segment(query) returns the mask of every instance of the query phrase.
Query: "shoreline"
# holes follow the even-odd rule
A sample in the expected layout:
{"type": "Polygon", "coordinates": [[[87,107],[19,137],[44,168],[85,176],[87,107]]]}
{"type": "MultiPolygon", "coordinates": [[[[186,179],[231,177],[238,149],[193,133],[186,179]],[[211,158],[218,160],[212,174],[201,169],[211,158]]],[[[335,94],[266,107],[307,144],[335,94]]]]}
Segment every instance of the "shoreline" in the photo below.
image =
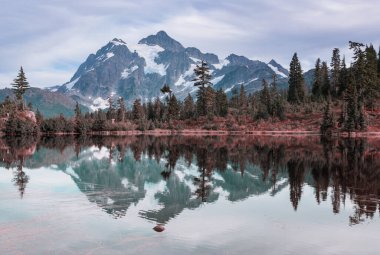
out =
{"type": "MultiPolygon", "coordinates": [[[[295,131],[287,130],[280,131],[260,130],[245,130],[239,131],[217,130],[191,129],[176,130],[164,129],[157,129],[153,130],[148,130],[142,131],[138,130],[120,131],[108,131],[90,132],[83,135],[96,136],[120,136],[143,135],[154,135],[158,136],[165,135],[198,136],[228,136],[232,135],[257,136],[291,136],[295,137],[300,136],[321,136],[320,132],[316,131],[306,131],[299,130],[295,131]]],[[[354,138],[358,137],[375,138],[380,138],[380,132],[367,131],[365,132],[334,132],[332,137],[337,138],[354,138]]],[[[64,133],[42,133],[40,135],[51,136],[79,135],[79,133],[64,133]]],[[[0,136],[2,137],[6,137],[5,133],[1,133],[0,136]]]]}

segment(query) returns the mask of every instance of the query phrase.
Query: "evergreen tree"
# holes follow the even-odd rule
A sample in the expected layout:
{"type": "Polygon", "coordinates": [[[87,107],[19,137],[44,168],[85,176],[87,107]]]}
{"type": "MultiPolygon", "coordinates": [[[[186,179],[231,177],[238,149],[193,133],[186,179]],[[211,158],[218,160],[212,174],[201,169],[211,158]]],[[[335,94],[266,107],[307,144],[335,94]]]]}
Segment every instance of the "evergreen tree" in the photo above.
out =
{"type": "Polygon", "coordinates": [[[268,119],[270,115],[270,112],[272,105],[271,101],[272,103],[270,92],[267,81],[264,79],[263,78],[262,83],[263,88],[260,92],[259,95],[259,101],[257,107],[256,119],[268,119]]]}
{"type": "Polygon", "coordinates": [[[330,83],[331,87],[331,91],[330,91],[332,96],[337,96],[339,91],[340,77],[341,65],[340,52],[338,48],[333,49],[333,53],[330,66],[331,68],[331,79],[330,83]]]}
{"type": "Polygon", "coordinates": [[[106,129],[106,115],[103,111],[99,109],[96,113],[95,115],[95,119],[92,126],[92,130],[95,131],[105,131],[106,129]]]}
{"type": "Polygon", "coordinates": [[[197,93],[197,112],[199,116],[203,116],[207,114],[207,107],[211,104],[208,101],[212,99],[207,97],[211,95],[206,90],[206,86],[210,86],[213,84],[209,81],[211,80],[211,76],[210,71],[208,65],[205,61],[202,60],[200,64],[197,64],[195,70],[194,68],[194,73],[196,77],[193,79],[194,83],[194,86],[199,87],[199,89],[197,93]],[[208,94],[210,95],[205,95],[208,94]]]}
{"type": "Polygon", "coordinates": [[[169,100],[168,105],[168,116],[169,120],[173,120],[178,119],[180,110],[180,106],[175,96],[176,95],[172,95],[169,100]]]}
{"type": "Polygon", "coordinates": [[[276,74],[273,74],[272,79],[273,79],[271,85],[270,94],[271,104],[270,111],[269,111],[272,116],[276,116],[281,120],[285,119],[285,110],[284,103],[282,97],[279,92],[277,86],[277,78],[276,74]]]}
{"type": "Polygon", "coordinates": [[[206,115],[210,121],[212,119],[214,115],[216,110],[215,103],[216,95],[215,90],[211,87],[208,87],[204,88],[205,106],[206,115]]]}
{"type": "Polygon", "coordinates": [[[114,104],[114,102],[111,96],[108,99],[108,103],[109,107],[106,115],[108,120],[111,120],[116,118],[116,112],[114,104]]]}
{"type": "Polygon", "coordinates": [[[238,91],[235,87],[234,85],[231,90],[231,95],[232,93],[230,101],[230,107],[237,109],[238,109],[239,103],[239,96],[238,91]]]}
{"type": "Polygon", "coordinates": [[[223,117],[227,116],[228,112],[228,101],[226,93],[220,88],[216,93],[216,109],[217,115],[223,117]]]}
{"type": "Polygon", "coordinates": [[[117,113],[117,121],[120,122],[124,122],[125,120],[126,109],[125,102],[123,97],[119,97],[117,101],[118,106],[117,113]]]}
{"type": "Polygon", "coordinates": [[[366,105],[371,108],[373,109],[374,107],[375,101],[378,97],[380,91],[379,90],[378,80],[377,65],[377,54],[372,44],[371,45],[366,47],[365,51],[366,59],[365,68],[366,72],[367,88],[366,87],[364,96],[366,100],[366,105]]]}
{"type": "Polygon", "coordinates": [[[329,94],[330,96],[331,90],[329,76],[329,72],[328,67],[326,62],[322,62],[321,72],[322,78],[322,94],[324,98],[328,98],[329,94]]]}
{"type": "Polygon", "coordinates": [[[350,41],[349,43],[350,47],[353,51],[353,55],[354,63],[353,63],[351,68],[355,77],[354,82],[355,82],[356,90],[358,94],[358,100],[361,101],[363,100],[363,96],[365,93],[365,88],[366,90],[368,84],[367,75],[366,65],[365,54],[362,48],[365,44],[350,41]]]}
{"type": "Polygon", "coordinates": [[[155,101],[154,102],[153,109],[154,107],[154,112],[155,120],[160,120],[162,119],[162,115],[163,107],[161,102],[159,98],[157,97],[155,101]]]}
{"type": "Polygon", "coordinates": [[[138,120],[143,118],[143,109],[141,104],[141,100],[140,99],[136,99],[133,104],[132,113],[132,117],[134,120],[138,120]]]}
{"type": "Polygon", "coordinates": [[[347,88],[348,80],[348,74],[349,76],[348,70],[346,66],[345,58],[343,58],[341,64],[340,74],[339,79],[339,89],[338,94],[340,97],[347,88]]]}
{"type": "Polygon", "coordinates": [[[247,108],[248,104],[247,97],[244,86],[242,84],[240,88],[239,99],[239,110],[240,114],[245,114],[247,112],[247,108]]]}
{"type": "Polygon", "coordinates": [[[13,88],[13,91],[16,97],[16,99],[20,105],[21,106],[21,110],[24,110],[24,107],[23,96],[27,89],[31,88],[30,87],[24,72],[22,67],[20,67],[20,70],[18,74],[17,78],[15,78],[13,83],[11,84],[13,88]]]}
{"type": "Polygon", "coordinates": [[[271,107],[271,97],[267,81],[264,79],[263,78],[262,83],[263,88],[260,95],[260,101],[265,107],[267,112],[270,113],[271,107]]]}
{"type": "Polygon", "coordinates": [[[349,132],[353,131],[356,129],[357,117],[357,107],[358,105],[357,100],[358,96],[352,72],[351,72],[349,81],[346,93],[345,92],[346,112],[346,120],[344,124],[344,129],[349,132]]]}
{"type": "Polygon", "coordinates": [[[153,104],[150,100],[147,105],[147,119],[149,120],[153,120],[153,122],[156,118],[153,104]]]}
{"type": "Polygon", "coordinates": [[[288,84],[289,82],[288,100],[290,103],[295,104],[299,104],[304,102],[306,95],[304,80],[301,65],[298,59],[297,53],[295,53],[290,64],[289,79],[288,84]]]}
{"type": "Polygon", "coordinates": [[[75,115],[75,119],[80,119],[82,116],[81,110],[78,102],[76,102],[76,105],[74,111],[75,115]]]}
{"type": "Polygon", "coordinates": [[[193,99],[191,95],[189,93],[188,95],[184,101],[183,114],[183,118],[186,119],[192,118],[194,115],[195,108],[193,99]]]}
{"type": "Polygon", "coordinates": [[[36,122],[38,126],[40,126],[43,120],[43,116],[37,107],[36,114],[36,122]]]}
{"type": "Polygon", "coordinates": [[[331,99],[329,95],[327,101],[327,102],[325,107],[323,117],[323,121],[320,128],[321,134],[327,136],[331,136],[334,126],[334,119],[333,114],[331,110],[331,99]]]}
{"type": "Polygon", "coordinates": [[[322,77],[321,66],[321,62],[319,58],[318,58],[315,65],[314,80],[312,88],[312,92],[313,98],[314,100],[319,101],[322,99],[322,77]]]}

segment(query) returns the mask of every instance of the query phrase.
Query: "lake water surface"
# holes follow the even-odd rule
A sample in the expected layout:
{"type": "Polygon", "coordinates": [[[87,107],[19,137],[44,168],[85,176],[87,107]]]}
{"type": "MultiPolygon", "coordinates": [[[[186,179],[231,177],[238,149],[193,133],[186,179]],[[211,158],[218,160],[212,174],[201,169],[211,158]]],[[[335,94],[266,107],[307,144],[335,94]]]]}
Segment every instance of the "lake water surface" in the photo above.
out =
{"type": "Polygon", "coordinates": [[[380,254],[380,140],[351,139],[320,142],[319,137],[250,137],[232,136],[210,137],[170,136],[132,136],[128,137],[53,137],[0,140],[0,254],[206,254],[380,254]],[[153,229],[158,225],[165,230],[159,233],[153,229]]]}

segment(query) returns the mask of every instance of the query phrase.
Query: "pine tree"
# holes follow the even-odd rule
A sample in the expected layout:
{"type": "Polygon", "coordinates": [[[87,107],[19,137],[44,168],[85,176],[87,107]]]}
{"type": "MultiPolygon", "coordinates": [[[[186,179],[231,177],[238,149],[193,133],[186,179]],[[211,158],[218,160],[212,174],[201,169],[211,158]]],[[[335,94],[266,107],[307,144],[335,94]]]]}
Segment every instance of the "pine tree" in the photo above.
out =
{"type": "Polygon", "coordinates": [[[315,101],[320,101],[322,98],[322,77],[321,66],[321,62],[319,58],[318,58],[315,65],[314,80],[312,88],[312,92],[313,98],[315,101]]]}
{"type": "Polygon", "coordinates": [[[356,126],[357,120],[357,105],[358,107],[357,100],[358,96],[352,72],[351,71],[349,83],[345,94],[346,110],[346,120],[344,124],[344,129],[349,132],[351,132],[355,130],[357,125],[356,126]]]}
{"type": "Polygon", "coordinates": [[[163,107],[161,102],[159,98],[158,96],[154,102],[153,109],[154,107],[154,112],[155,120],[162,120],[162,113],[163,109],[162,109],[163,107]]]}
{"type": "Polygon", "coordinates": [[[272,116],[276,116],[281,120],[285,119],[285,109],[282,97],[279,92],[277,86],[277,78],[276,74],[273,74],[272,79],[271,87],[270,92],[271,105],[270,109],[270,113],[272,116]]]}
{"type": "Polygon", "coordinates": [[[43,120],[43,116],[37,107],[36,114],[36,122],[38,126],[40,126],[43,120]]]}
{"type": "Polygon", "coordinates": [[[339,88],[338,95],[340,96],[346,91],[348,82],[348,70],[346,66],[345,58],[343,57],[341,64],[340,74],[339,79],[339,88]]]}
{"type": "Polygon", "coordinates": [[[74,125],[75,132],[79,133],[80,134],[85,134],[87,131],[88,124],[87,123],[84,119],[82,115],[80,107],[78,102],[76,102],[76,105],[74,110],[75,114],[74,125]]]}
{"type": "Polygon", "coordinates": [[[247,112],[247,108],[248,104],[247,97],[244,86],[242,84],[240,88],[239,99],[239,111],[241,115],[242,113],[242,115],[246,113],[247,112]]]}
{"type": "Polygon", "coordinates": [[[18,74],[17,78],[15,78],[13,83],[11,84],[13,88],[13,91],[15,95],[17,100],[21,107],[21,110],[24,110],[24,107],[23,96],[27,89],[31,88],[30,87],[24,72],[22,67],[20,67],[20,70],[18,74]]]}
{"type": "Polygon", "coordinates": [[[111,96],[108,99],[108,103],[109,107],[106,115],[108,120],[110,120],[115,119],[116,115],[116,111],[115,109],[114,102],[111,96]]]}
{"type": "Polygon", "coordinates": [[[124,99],[123,97],[119,97],[117,101],[118,106],[117,113],[117,121],[120,122],[124,122],[125,120],[126,109],[124,99]]]}
{"type": "Polygon", "coordinates": [[[271,107],[271,97],[267,81],[264,79],[263,78],[262,83],[263,88],[260,95],[260,101],[265,107],[267,112],[270,113],[271,107]]]}
{"type": "Polygon", "coordinates": [[[295,53],[290,64],[289,79],[288,84],[289,82],[288,100],[290,103],[295,104],[299,104],[304,102],[306,95],[304,80],[301,65],[298,59],[297,53],[295,53]]]}
{"type": "Polygon", "coordinates": [[[226,93],[220,88],[216,93],[216,111],[219,116],[223,117],[227,116],[228,112],[228,101],[226,93]]]}
{"type": "Polygon", "coordinates": [[[375,100],[378,98],[379,94],[378,82],[377,65],[377,54],[372,44],[371,45],[366,47],[365,51],[366,59],[365,67],[366,73],[367,87],[365,90],[364,98],[365,96],[365,102],[367,106],[373,109],[374,108],[375,100]]]}
{"type": "Polygon", "coordinates": [[[78,102],[76,102],[76,105],[74,111],[75,115],[75,119],[80,119],[82,116],[80,107],[78,102]]]}
{"type": "Polygon", "coordinates": [[[216,94],[213,88],[211,87],[207,87],[204,89],[205,103],[205,108],[206,114],[209,120],[211,120],[214,116],[216,110],[215,103],[216,94]]]}
{"type": "Polygon", "coordinates": [[[331,92],[331,89],[329,77],[329,72],[328,67],[326,62],[322,62],[321,72],[322,78],[322,94],[325,99],[327,99],[331,92]]]}
{"type": "Polygon", "coordinates": [[[193,117],[194,115],[195,108],[193,99],[191,95],[189,93],[188,95],[184,101],[184,105],[183,112],[184,110],[183,117],[185,119],[189,119],[193,117]]]}
{"type": "Polygon", "coordinates": [[[340,77],[341,65],[340,52],[338,48],[333,49],[333,53],[330,66],[331,68],[331,91],[330,91],[332,96],[337,96],[340,89],[339,90],[339,86],[340,82],[339,83],[340,77]]]}
{"type": "Polygon", "coordinates": [[[323,117],[323,121],[320,128],[321,134],[326,136],[330,136],[332,135],[332,131],[334,127],[334,118],[331,109],[331,99],[329,95],[327,101],[327,102],[325,107],[323,117]]]}
{"type": "Polygon", "coordinates": [[[235,87],[234,85],[231,90],[230,107],[237,109],[238,109],[239,103],[239,96],[238,91],[235,87]]]}
{"type": "Polygon", "coordinates": [[[358,101],[362,101],[365,93],[365,89],[366,89],[368,84],[367,75],[366,65],[365,54],[362,48],[365,44],[350,41],[349,44],[350,44],[349,48],[353,50],[353,55],[354,63],[353,63],[351,68],[355,77],[355,80],[354,78],[356,88],[358,95],[358,101]]]}
{"type": "Polygon", "coordinates": [[[92,130],[95,131],[105,131],[106,127],[106,115],[100,108],[95,114],[95,119],[92,126],[92,130]]]}
{"type": "Polygon", "coordinates": [[[154,108],[152,101],[149,101],[147,105],[147,119],[150,120],[154,121],[156,118],[154,108]]]}
{"type": "Polygon", "coordinates": [[[136,99],[133,104],[132,113],[132,117],[134,120],[138,120],[143,118],[143,109],[141,104],[141,100],[140,99],[136,99]]]}
{"type": "Polygon", "coordinates": [[[172,95],[169,100],[168,105],[168,116],[169,120],[173,120],[178,119],[180,110],[180,106],[175,96],[176,95],[172,95]]]}
{"type": "Polygon", "coordinates": [[[194,86],[199,87],[199,89],[197,93],[197,111],[199,116],[203,116],[207,114],[207,105],[209,105],[208,99],[209,100],[213,98],[208,98],[206,94],[206,86],[210,86],[213,84],[209,81],[211,80],[211,76],[210,71],[208,65],[205,61],[202,60],[200,64],[197,64],[195,69],[194,70],[195,78],[191,81],[194,81],[194,86]]]}

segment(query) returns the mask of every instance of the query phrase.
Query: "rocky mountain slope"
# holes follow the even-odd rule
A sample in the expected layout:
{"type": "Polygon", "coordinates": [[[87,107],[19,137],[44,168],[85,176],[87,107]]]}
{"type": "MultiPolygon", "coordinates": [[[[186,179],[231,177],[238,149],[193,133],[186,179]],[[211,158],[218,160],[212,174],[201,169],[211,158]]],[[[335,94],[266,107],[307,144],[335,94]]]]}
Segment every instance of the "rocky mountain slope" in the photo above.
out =
{"type": "Polygon", "coordinates": [[[273,73],[277,75],[279,85],[285,87],[287,83],[288,71],[274,60],[267,63],[232,54],[222,60],[216,54],[202,52],[198,49],[193,47],[185,47],[180,43],[163,31],[140,40],[137,45],[130,45],[120,39],[113,39],[94,54],[90,54],[84,63],[80,65],[77,71],[69,81],[61,86],[52,90],[65,94],[94,110],[98,108],[107,108],[106,99],[111,96],[124,97],[129,105],[137,98],[141,98],[144,103],[161,95],[160,88],[167,82],[178,98],[182,99],[189,93],[195,93],[197,89],[193,85],[193,70],[198,62],[203,59],[209,64],[213,78],[212,82],[215,89],[222,89],[228,93],[234,88],[239,89],[242,84],[249,93],[261,89],[262,79],[271,80],[273,73]]]}
{"type": "MultiPolygon", "coordinates": [[[[27,90],[24,96],[25,101],[27,104],[31,102],[34,110],[38,109],[46,117],[50,117],[57,116],[61,114],[65,115],[67,117],[73,116],[74,112],[75,104],[76,104],[75,100],[68,96],[64,94],[57,92],[53,92],[37,88],[32,88],[27,90]]],[[[0,101],[2,101],[8,96],[13,99],[14,96],[13,91],[8,88],[0,90],[0,101]]],[[[82,106],[82,111],[85,112],[89,110],[87,107],[82,106]]]]}

